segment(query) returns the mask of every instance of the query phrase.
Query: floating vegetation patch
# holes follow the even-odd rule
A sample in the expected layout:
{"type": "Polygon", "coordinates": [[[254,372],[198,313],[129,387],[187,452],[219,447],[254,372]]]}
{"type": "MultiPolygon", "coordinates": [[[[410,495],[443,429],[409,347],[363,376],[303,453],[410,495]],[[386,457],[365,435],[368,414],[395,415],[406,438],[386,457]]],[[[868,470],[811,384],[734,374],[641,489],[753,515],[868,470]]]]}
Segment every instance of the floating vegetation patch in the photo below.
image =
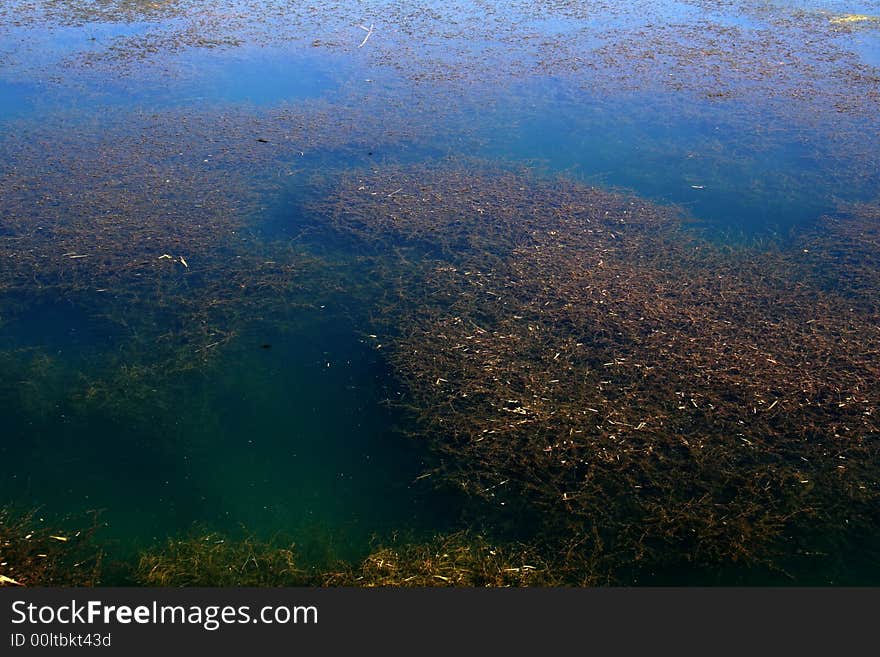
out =
{"type": "Polygon", "coordinates": [[[138,21],[148,26],[144,33],[121,35],[69,53],[67,75],[76,77],[76,68],[96,69],[110,76],[135,73],[146,63],[156,64],[164,77],[173,73],[177,55],[193,49],[234,49],[240,46],[286,48],[299,52],[323,52],[394,73],[429,87],[456,85],[466,90],[474,83],[505,84],[514,79],[554,76],[577,85],[613,92],[622,88],[687,90],[716,100],[750,98],[762,106],[772,102],[811,101],[813,114],[819,106],[866,117],[877,113],[877,74],[828,31],[829,24],[838,31],[876,24],[877,17],[859,14],[831,15],[769,6],[760,2],[738,3],[735,10],[725,3],[702,2],[688,3],[652,2],[635,7],[609,2],[586,6],[569,2],[533,3],[468,3],[460,1],[407,3],[365,2],[354,13],[348,3],[323,3],[320,7],[278,0],[242,0],[232,3],[177,2],[37,3],[15,2],[4,22],[36,26],[92,22],[129,24],[138,21]]]}
{"type": "Polygon", "coordinates": [[[866,25],[869,24],[880,24],[880,17],[861,14],[845,14],[843,15],[833,16],[829,18],[829,22],[836,26],[866,25]]]}
{"type": "Polygon", "coordinates": [[[156,2],[149,0],[13,0],[4,4],[4,11],[16,18],[19,23],[27,23],[41,21],[50,21],[63,24],[71,23],[104,22],[116,21],[125,22],[132,22],[140,20],[162,18],[179,14],[188,3],[170,0],[156,2]]]}

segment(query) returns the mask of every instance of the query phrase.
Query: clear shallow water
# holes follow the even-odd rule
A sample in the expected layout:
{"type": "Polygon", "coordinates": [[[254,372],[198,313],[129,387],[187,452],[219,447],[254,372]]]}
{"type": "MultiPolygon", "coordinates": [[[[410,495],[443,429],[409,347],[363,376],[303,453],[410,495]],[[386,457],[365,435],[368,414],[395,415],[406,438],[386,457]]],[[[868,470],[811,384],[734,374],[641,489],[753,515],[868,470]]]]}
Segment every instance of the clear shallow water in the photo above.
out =
{"type": "Polygon", "coordinates": [[[389,388],[386,368],[369,340],[359,339],[350,324],[319,309],[306,317],[292,317],[287,331],[253,326],[207,370],[184,374],[117,409],[69,397],[83,377],[99,374],[101,358],[124,336],[118,327],[84,315],[71,305],[39,306],[1,332],[4,346],[11,343],[31,354],[18,398],[3,401],[18,408],[4,432],[2,451],[5,468],[2,497],[40,508],[49,517],[97,509],[115,539],[110,553],[118,557],[197,524],[235,535],[242,529],[264,537],[283,532],[324,558],[359,558],[374,534],[436,526],[437,519],[447,515],[416,481],[425,466],[418,449],[393,431],[398,419],[381,402],[400,393],[389,388]]]}
{"type": "Polygon", "coordinates": [[[865,63],[876,68],[880,69],[880,31],[875,31],[872,33],[867,33],[858,37],[853,44],[855,48],[865,63]]]}
{"type": "Polygon", "coordinates": [[[3,114],[0,121],[20,117],[31,111],[33,107],[33,100],[37,93],[35,85],[31,85],[23,83],[0,82],[0,92],[3,98],[3,114]]]}
{"type": "Polygon", "coordinates": [[[529,87],[515,96],[525,103],[509,99],[486,119],[496,127],[486,129],[487,155],[518,161],[530,161],[550,171],[564,171],[591,184],[636,190],[641,195],[685,208],[690,214],[721,232],[743,236],[768,235],[784,236],[790,231],[834,210],[836,196],[869,199],[878,185],[874,175],[862,185],[850,182],[844,184],[821,171],[839,154],[828,152],[821,133],[810,127],[788,125],[781,117],[754,113],[751,122],[744,127],[740,108],[719,106],[695,101],[665,103],[669,96],[634,94],[610,99],[567,89],[564,83],[551,81],[529,87]]]}
{"type": "Polygon", "coordinates": [[[318,57],[312,57],[281,51],[245,48],[227,54],[199,53],[192,57],[177,71],[181,77],[178,103],[242,103],[260,106],[296,101],[333,93],[339,86],[338,76],[345,73],[340,62],[318,57]]]}
{"type": "MultiPolygon", "coordinates": [[[[672,67],[685,82],[671,89],[664,68],[639,59],[602,69],[602,46],[624,43],[645,26],[709,24],[750,33],[768,27],[768,13],[704,10],[697,3],[655,2],[646,7],[578,13],[499,9],[483,29],[441,5],[444,28],[426,38],[392,12],[360,49],[361,19],[331,17],[325,29],[272,39],[285,20],[253,18],[259,29],[233,27],[209,48],[175,35],[189,26],[180,18],[20,27],[6,24],[0,34],[0,125],[41,135],[45,155],[53,154],[53,128],[66,137],[95,130],[95,118],[106,114],[108,127],[135,138],[166,117],[252,112],[259,129],[247,134],[249,143],[274,125],[272,111],[305,112],[306,119],[264,140],[265,152],[228,171],[228,180],[270,190],[250,209],[248,230],[267,240],[293,241],[299,233],[298,203],[321,173],[452,158],[488,160],[628,190],[654,201],[678,205],[716,234],[741,239],[787,235],[807,228],[842,201],[876,200],[880,182],[876,158],[880,145],[877,115],[838,113],[825,98],[792,101],[764,96],[754,79],[734,80],[731,96],[717,99],[685,74],[700,58],[672,67]],[[580,68],[547,64],[574,51],[588,63],[580,68]],[[615,67],[640,75],[618,88],[615,67]]],[[[423,449],[404,440],[394,426],[401,420],[384,402],[402,394],[362,323],[324,299],[265,325],[257,315],[206,366],[163,380],[155,395],[125,397],[122,407],[105,407],[82,398],[90,380],[125,365],[133,329],[100,319],[61,292],[38,303],[11,294],[0,300],[0,347],[11,354],[12,375],[0,401],[10,419],[0,449],[7,466],[0,497],[60,515],[100,508],[119,555],[188,530],[196,522],[219,530],[315,537],[316,551],[354,559],[367,549],[371,536],[402,529],[426,532],[456,526],[459,500],[426,490],[415,482],[429,462],[423,449]]],[[[876,66],[876,33],[865,31],[833,38],[853,56],[876,66]]],[[[815,3],[818,10],[876,13],[874,4],[815,3]]],[[[219,122],[210,148],[241,137],[219,122]]],[[[38,180],[42,161],[17,160],[17,169],[32,167],[38,180]]],[[[165,164],[146,150],[143,163],[160,171],[165,164]]],[[[368,5],[363,22],[383,13],[368,5]]],[[[345,244],[324,244],[334,258],[345,244]]],[[[144,223],[156,219],[141,208],[144,223]]]]}
{"type": "Polygon", "coordinates": [[[82,106],[80,111],[87,113],[102,107],[112,110],[141,108],[152,111],[177,107],[199,107],[229,104],[261,106],[298,101],[331,93],[339,87],[341,70],[337,62],[304,54],[260,48],[244,48],[242,52],[221,53],[196,51],[190,56],[163,69],[133,73],[131,79],[107,80],[100,76],[87,75],[77,78],[73,88],[57,80],[40,80],[34,83],[29,76],[3,81],[4,102],[0,120],[17,117],[26,109],[32,114],[38,106],[48,113],[62,109],[70,110],[71,102],[82,106]]]}

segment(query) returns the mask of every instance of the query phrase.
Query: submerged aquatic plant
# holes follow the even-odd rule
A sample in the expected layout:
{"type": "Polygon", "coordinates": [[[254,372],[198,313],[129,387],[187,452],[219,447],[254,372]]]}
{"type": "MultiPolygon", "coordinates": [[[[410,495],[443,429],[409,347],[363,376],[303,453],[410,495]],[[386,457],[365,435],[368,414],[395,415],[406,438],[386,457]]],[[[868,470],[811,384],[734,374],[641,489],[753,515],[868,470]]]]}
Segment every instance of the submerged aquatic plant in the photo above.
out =
{"type": "Polygon", "coordinates": [[[50,524],[40,517],[37,511],[24,512],[15,508],[7,506],[0,508],[0,586],[93,586],[100,583],[103,552],[95,541],[95,533],[99,527],[96,515],[85,528],[72,530],[63,523],[50,524]]]}
{"type": "Polygon", "coordinates": [[[857,554],[877,552],[880,449],[875,413],[880,401],[880,344],[876,302],[854,307],[848,289],[861,293],[865,285],[832,288],[816,281],[822,269],[811,249],[731,249],[683,232],[674,213],[634,199],[559,180],[544,181],[503,173],[415,169],[369,172],[341,181],[337,195],[316,210],[330,228],[372,243],[388,271],[400,271],[384,317],[383,347],[407,393],[405,404],[413,419],[412,436],[426,441],[439,457],[434,479],[453,481],[498,522],[520,523],[523,534],[600,562],[617,581],[636,581],[650,573],[688,569],[696,573],[761,570],[796,579],[839,567],[857,554]],[[850,545],[846,526],[856,519],[866,530],[850,545]],[[791,565],[812,554],[814,564],[791,565]],[[374,191],[401,188],[394,196],[374,191]]]}
{"type": "Polygon", "coordinates": [[[393,542],[379,546],[357,565],[340,564],[336,569],[318,575],[318,582],[325,586],[390,587],[493,587],[552,586],[564,583],[564,570],[556,571],[536,548],[523,544],[496,545],[477,535],[464,531],[438,536],[427,542],[393,542]]]}
{"type": "Polygon", "coordinates": [[[185,537],[169,539],[165,545],[156,550],[142,553],[134,575],[134,581],[146,586],[169,586],[173,587],[192,586],[220,587],[225,586],[300,586],[306,579],[304,573],[297,568],[295,557],[295,544],[262,541],[250,536],[238,540],[213,532],[195,530],[185,537]]]}

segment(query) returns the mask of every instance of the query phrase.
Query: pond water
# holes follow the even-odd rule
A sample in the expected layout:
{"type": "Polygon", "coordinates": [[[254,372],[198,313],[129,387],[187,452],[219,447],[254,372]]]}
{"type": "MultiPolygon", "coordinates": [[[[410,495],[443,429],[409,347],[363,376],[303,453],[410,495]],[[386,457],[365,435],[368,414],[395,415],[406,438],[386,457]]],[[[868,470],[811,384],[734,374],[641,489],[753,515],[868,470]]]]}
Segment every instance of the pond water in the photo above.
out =
{"type": "MultiPolygon", "coordinates": [[[[3,366],[0,500],[59,518],[101,509],[106,546],[121,559],[193,528],[295,537],[308,557],[358,559],[378,537],[404,532],[427,537],[474,521],[460,492],[426,483],[437,462],[427,445],[408,436],[410,392],[386,358],[374,321],[399,274],[377,269],[370,246],[322,235],[309,208],[340,178],[408,166],[493,167],[628,192],[660,206],[675,206],[712,244],[789,246],[811,231],[823,216],[843,216],[850,204],[880,201],[880,18],[880,2],[763,2],[539,3],[366,2],[353,13],[344,3],[308,8],[271,0],[228,3],[48,2],[5,2],[0,14],[0,256],[0,348],[3,366]],[[251,281],[250,273],[289,257],[290,270],[251,281]],[[322,258],[329,273],[309,273],[309,257],[322,258]],[[835,24],[844,14],[865,14],[866,20],[835,24]],[[235,309],[232,288],[250,301],[235,309]]],[[[819,571],[806,580],[831,583],[835,577],[819,571]]],[[[389,184],[382,197],[402,193],[389,184]]]]}

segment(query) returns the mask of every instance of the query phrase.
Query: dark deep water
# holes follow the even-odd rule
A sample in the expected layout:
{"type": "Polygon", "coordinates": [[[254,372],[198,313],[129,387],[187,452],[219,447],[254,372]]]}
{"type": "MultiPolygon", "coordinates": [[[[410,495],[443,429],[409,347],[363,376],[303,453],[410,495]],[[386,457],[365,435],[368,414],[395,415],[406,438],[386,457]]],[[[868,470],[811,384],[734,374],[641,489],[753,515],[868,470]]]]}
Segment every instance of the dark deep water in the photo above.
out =
{"type": "MultiPolygon", "coordinates": [[[[387,293],[380,274],[363,264],[371,247],[320,234],[307,206],[335,176],[427,163],[453,168],[477,162],[631,192],[654,203],[679,207],[694,226],[715,243],[739,245],[787,244],[848,204],[880,201],[880,21],[832,22],[844,13],[880,16],[880,2],[743,3],[743,7],[657,0],[637,9],[611,3],[583,12],[579,3],[518,3],[483,16],[468,3],[427,2],[410,11],[393,3],[367,2],[353,15],[343,6],[291,10],[255,0],[231,3],[166,3],[159,9],[118,3],[5,2],[0,14],[0,256],[12,264],[0,266],[0,410],[2,417],[0,499],[50,517],[75,517],[99,508],[109,552],[123,558],[196,525],[219,531],[294,535],[308,557],[358,559],[369,549],[371,538],[401,531],[423,536],[461,526],[465,501],[451,489],[432,490],[422,475],[432,462],[429,449],[406,435],[407,414],[392,403],[408,396],[370,322],[387,293]],[[298,288],[269,293],[277,279],[247,279],[288,255],[298,288]],[[211,285],[233,281],[248,303],[235,309],[228,288],[213,293],[211,285]],[[332,274],[308,273],[308,255],[325,258],[332,274]]],[[[877,582],[876,565],[854,564],[852,573],[804,573],[806,583],[877,582]]],[[[658,582],[701,583],[672,567],[658,582]]],[[[876,380],[862,392],[874,399],[876,380]]]]}

